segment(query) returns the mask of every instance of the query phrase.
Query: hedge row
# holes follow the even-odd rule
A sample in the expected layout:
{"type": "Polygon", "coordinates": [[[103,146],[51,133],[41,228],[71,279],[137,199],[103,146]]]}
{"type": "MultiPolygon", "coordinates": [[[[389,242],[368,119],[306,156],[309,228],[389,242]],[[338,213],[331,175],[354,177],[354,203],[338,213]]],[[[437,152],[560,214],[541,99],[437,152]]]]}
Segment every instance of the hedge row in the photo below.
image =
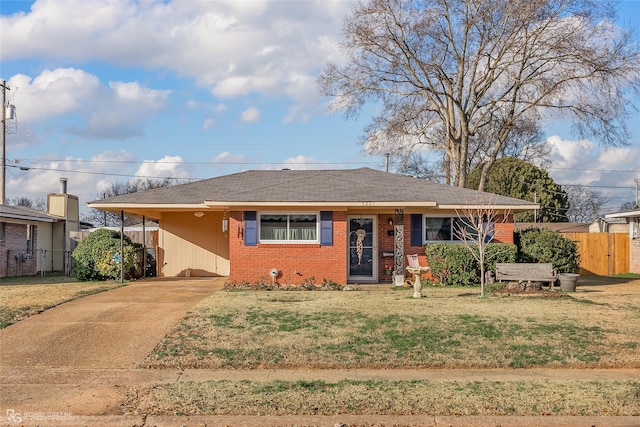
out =
{"type": "MultiPolygon", "coordinates": [[[[545,229],[529,229],[515,233],[515,244],[495,243],[487,243],[485,255],[485,271],[495,271],[495,263],[532,262],[538,262],[551,263],[556,270],[561,273],[573,273],[579,271],[579,257],[577,244],[558,233],[545,229]]],[[[478,262],[472,254],[470,248],[463,244],[439,243],[426,244],[425,251],[433,276],[442,284],[447,285],[475,286],[480,283],[480,267],[478,262]]]]}

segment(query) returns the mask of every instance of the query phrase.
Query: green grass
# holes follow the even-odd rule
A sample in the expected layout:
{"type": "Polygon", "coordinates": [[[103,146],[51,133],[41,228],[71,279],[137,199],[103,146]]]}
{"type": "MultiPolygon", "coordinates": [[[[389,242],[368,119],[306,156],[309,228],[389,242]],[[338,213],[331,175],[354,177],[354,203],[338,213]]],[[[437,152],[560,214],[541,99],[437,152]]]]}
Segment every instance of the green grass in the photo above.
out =
{"type": "MultiPolygon", "coordinates": [[[[155,360],[147,361],[150,365],[190,367],[274,368],[309,367],[450,367],[469,366],[521,368],[559,366],[596,366],[603,358],[612,357],[617,351],[632,350],[631,339],[624,340],[622,344],[606,344],[607,338],[619,335],[613,324],[608,329],[595,325],[587,325],[572,319],[509,318],[498,315],[464,314],[449,315],[433,313],[429,315],[391,314],[339,311],[275,310],[270,306],[254,305],[243,311],[236,308],[227,313],[216,306],[217,315],[205,311],[188,317],[155,348],[155,360]]],[[[568,298],[562,304],[573,304],[568,298]]]]}
{"type": "Polygon", "coordinates": [[[608,276],[606,277],[617,278],[623,278],[636,279],[640,279],[640,274],[636,273],[624,273],[620,274],[608,276]]]}
{"type": "Polygon", "coordinates": [[[45,275],[23,276],[18,276],[4,277],[0,279],[0,285],[22,285],[45,284],[52,284],[67,283],[78,282],[75,277],[65,275],[61,273],[46,273],[45,275]]]}

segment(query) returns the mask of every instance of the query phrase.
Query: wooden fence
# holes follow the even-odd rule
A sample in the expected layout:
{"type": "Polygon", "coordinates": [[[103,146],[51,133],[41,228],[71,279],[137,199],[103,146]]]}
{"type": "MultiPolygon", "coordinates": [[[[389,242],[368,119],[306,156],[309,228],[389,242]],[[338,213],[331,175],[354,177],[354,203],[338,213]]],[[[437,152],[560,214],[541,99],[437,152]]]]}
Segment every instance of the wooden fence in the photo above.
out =
{"type": "Polygon", "coordinates": [[[629,247],[630,239],[628,234],[624,233],[562,233],[564,237],[577,242],[581,259],[580,268],[580,275],[602,275],[602,276],[626,273],[630,272],[629,251],[629,247]]]}

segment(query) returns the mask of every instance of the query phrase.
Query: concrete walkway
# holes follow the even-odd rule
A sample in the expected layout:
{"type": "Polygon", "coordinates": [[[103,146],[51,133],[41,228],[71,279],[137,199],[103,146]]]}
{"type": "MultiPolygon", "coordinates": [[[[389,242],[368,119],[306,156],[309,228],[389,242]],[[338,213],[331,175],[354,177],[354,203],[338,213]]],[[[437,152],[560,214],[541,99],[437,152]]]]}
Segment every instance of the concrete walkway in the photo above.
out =
{"type": "Polygon", "coordinates": [[[0,426],[34,425],[81,426],[166,426],[193,425],[236,426],[295,425],[306,426],[365,425],[458,426],[584,426],[640,426],[640,417],[493,417],[397,416],[294,416],[282,417],[222,416],[123,416],[121,406],[130,387],[185,381],[232,380],[270,381],[275,379],[290,380],[392,379],[397,380],[433,379],[502,381],[528,379],[640,380],[640,370],[424,370],[420,369],[398,370],[168,370],[138,369],[139,365],[157,344],[184,315],[202,299],[221,288],[224,279],[194,280],[157,280],[133,283],[127,286],[66,303],[13,325],[0,331],[0,426]]]}

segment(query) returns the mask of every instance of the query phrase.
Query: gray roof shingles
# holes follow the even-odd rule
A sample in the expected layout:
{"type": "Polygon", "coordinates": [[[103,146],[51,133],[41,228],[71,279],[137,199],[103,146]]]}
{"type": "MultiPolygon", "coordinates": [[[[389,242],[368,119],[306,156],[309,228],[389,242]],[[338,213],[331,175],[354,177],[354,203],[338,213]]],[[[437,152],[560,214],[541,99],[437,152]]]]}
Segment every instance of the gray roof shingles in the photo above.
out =
{"type": "Polygon", "coordinates": [[[363,201],[388,202],[405,202],[410,201],[435,202],[440,205],[481,204],[494,204],[508,206],[536,206],[531,202],[458,187],[453,187],[405,176],[388,173],[367,168],[334,170],[253,170],[180,185],[149,190],[91,202],[92,205],[98,207],[102,204],[201,204],[206,201],[235,203],[278,202],[288,203],[295,202],[350,202],[359,203],[363,201]]]}
{"type": "Polygon", "coordinates": [[[57,221],[59,218],[48,214],[45,212],[38,211],[27,207],[15,205],[0,205],[0,217],[8,218],[21,219],[26,219],[36,221],[41,221],[50,222],[57,221]]]}

